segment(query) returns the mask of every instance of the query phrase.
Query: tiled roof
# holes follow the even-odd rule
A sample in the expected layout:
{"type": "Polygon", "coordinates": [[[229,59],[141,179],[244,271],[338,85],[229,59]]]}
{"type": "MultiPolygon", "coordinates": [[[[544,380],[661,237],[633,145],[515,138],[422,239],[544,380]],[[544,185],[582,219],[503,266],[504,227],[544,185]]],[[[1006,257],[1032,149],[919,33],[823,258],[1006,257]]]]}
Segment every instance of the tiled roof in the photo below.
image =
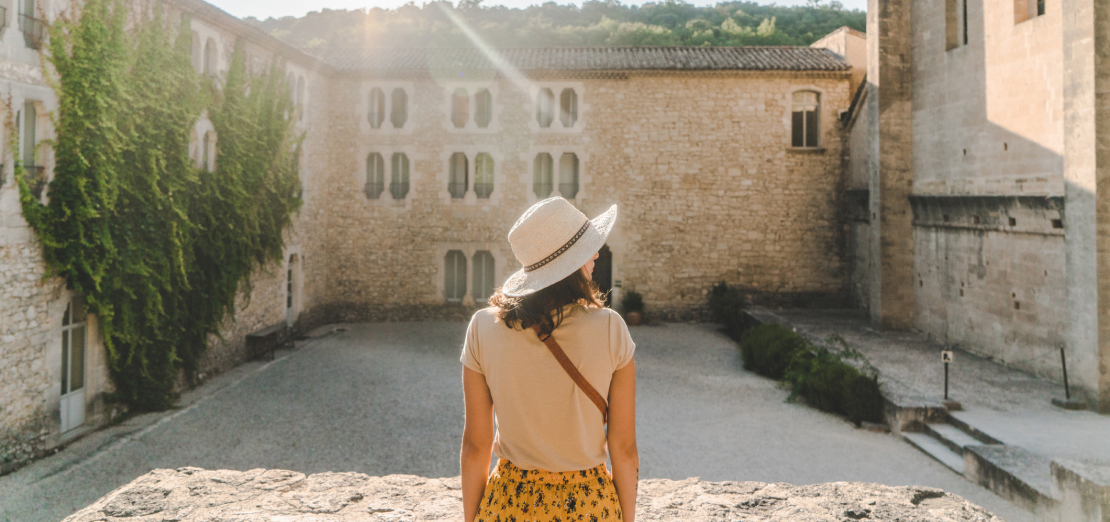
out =
{"type": "MultiPolygon", "coordinates": [[[[835,54],[823,48],[775,46],[747,47],[620,47],[510,48],[493,50],[502,61],[521,71],[628,71],[632,70],[711,71],[745,70],[756,71],[846,71],[851,67],[835,54]]],[[[329,49],[309,52],[333,67],[343,72],[396,73],[446,69],[485,70],[497,69],[492,59],[477,49],[469,48],[384,48],[380,49],[329,49]]]]}

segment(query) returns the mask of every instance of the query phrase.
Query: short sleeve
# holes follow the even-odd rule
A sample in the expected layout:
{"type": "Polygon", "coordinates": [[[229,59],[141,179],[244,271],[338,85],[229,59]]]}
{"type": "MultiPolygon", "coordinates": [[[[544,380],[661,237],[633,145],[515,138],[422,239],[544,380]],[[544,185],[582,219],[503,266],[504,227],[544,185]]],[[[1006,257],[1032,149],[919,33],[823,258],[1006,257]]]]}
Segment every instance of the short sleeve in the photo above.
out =
{"type": "Polygon", "coordinates": [[[610,311],[610,343],[609,341],[611,355],[614,365],[614,371],[618,370],[626,366],[633,359],[635,348],[635,344],[632,339],[624,319],[614,311],[610,311]]]}
{"type": "Polygon", "coordinates": [[[478,340],[478,327],[477,322],[478,314],[476,313],[472,318],[468,326],[461,355],[460,360],[464,366],[476,372],[484,374],[480,361],[480,348],[478,340]]]}

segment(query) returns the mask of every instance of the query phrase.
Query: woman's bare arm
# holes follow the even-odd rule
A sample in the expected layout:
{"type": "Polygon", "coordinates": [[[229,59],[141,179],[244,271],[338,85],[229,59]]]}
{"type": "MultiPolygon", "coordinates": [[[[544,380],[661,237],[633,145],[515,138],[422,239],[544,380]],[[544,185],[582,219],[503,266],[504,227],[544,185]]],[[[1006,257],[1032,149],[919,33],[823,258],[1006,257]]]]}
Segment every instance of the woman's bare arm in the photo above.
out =
{"type": "Polygon", "coordinates": [[[635,507],[638,490],[639,459],[636,440],[635,411],[635,391],[636,385],[634,360],[613,374],[609,392],[608,445],[613,468],[613,478],[625,522],[635,522],[635,507]]]}
{"type": "Polygon", "coordinates": [[[472,522],[476,517],[480,503],[483,497],[488,476],[494,438],[493,400],[483,374],[463,366],[463,380],[465,411],[465,417],[460,460],[464,515],[465,522],[472,522]]]}

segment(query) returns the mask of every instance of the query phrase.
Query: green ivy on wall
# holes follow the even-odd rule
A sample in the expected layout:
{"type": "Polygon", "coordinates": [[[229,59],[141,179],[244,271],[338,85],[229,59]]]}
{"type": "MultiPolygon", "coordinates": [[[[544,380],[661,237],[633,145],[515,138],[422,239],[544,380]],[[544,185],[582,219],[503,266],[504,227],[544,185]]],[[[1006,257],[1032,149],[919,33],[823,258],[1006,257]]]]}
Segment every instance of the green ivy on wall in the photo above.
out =
{"type": "Polygon", "coordinates": [[[300,139],[293,132],[294,113],[280,64],[275,59],[267,71],[250,71],[243,42],[237,44],[222,86],[191,67],[191,34],[186,16],[175,29],[159,6],[145,16],[124,0],[88,0],[74,18],[61,18],[51,26],[44,59],[55,69],[51,81],[57,95],[54,177],[48,188],[49,204],[43,205],[32,193],[18,161],[16,171],[24,217],[42,240],[47,265],[85,298],[88,309],[98,317],[117,400],[127,403],[133,411],[165,409],[173,404],[174,384],[180,372],[194,380],[202,353],[233,310],[237,294],[250,291],[250,274],[268,263],[283,259],[284,232],[301,203],[297,163],[300,139]],[[206,107],[218,138],[214,173],[197,167],[188,154],[193,125],[206,107]]]}

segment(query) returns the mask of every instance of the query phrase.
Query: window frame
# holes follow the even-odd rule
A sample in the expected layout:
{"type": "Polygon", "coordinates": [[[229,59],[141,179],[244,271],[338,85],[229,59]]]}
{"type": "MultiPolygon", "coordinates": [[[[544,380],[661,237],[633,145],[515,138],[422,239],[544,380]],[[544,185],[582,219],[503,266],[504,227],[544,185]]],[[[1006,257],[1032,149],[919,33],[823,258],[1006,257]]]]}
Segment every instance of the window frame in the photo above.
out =
{"type": "Polygon", "coordinates": [[[536,153],[533,160],[533,175],[532,192],[538,200],[550,198],[554,190],[554,158],[550,152],[541,151],[536,153]],[[541,189],[546,189],[546,193],[541,194],[541,189]],[[546,183],[543,181],[546,177],[546,183]]]}
{"type": "Polygon", "coordinates": [[[469,172],[470,160],[466,152],[460,151],[455,151],[450,154],[448,162],[448,179],[447,188],[452,200],[465,199],[466,195],[470,188],[469,181],[469,172]],[[458,180],[461,173],[461,182],[458,180]]]}
{"type": "Polygon", "coordinates": [[[793,89],[789,92],[787,100],[789,109],[787,119],[787,140],[790,148],[797,150],[821,150],[823,146],[822,125],[822,119],[821,115],[823,91],[819,89],[807,86],[793,89]],[[795,114],[801,112],[801,145],[796,140],[796,126],[798,122],[795,118],[795,114]],[[814,95],[814,100],[812,104],[804,98],[808,93],[814,95]],[[809,129],[815,129],[810,143],[809,129]],[[813,112],[813,122],[808,118],[807,114],[813,112]],[[795,99],[800,93],[803,98],[800,102],[795,99]],[[801,110],[797,110],[800,106],[801,110]]]}
{"type": "Polygon", "coordinates": [[[413,126],[413,106],[414,92],[412,82],[380,81],[366,81],[359,86],[360,98],[358,108],[364,116],[360,121],[360,132],[375,134],[411,134],[413,126]],[[382,96],[381,117],[381,124],[375,127],[371,119],[372,106],[371,97],[375,90],[380,91],[382,96]],[[398,119],[403,119],[400,126],[396,125],[398,119]],[[403,107],[397,107],[399,102],[403,102],[403,107]]]}
{"type": "Polygon", "coordinates": [[[406,199],[410,189],[411,170],[410,169],[410,161],[406,153],[401,151],[396,151],[391,154],[390,178],[389,185],[390,193],[394,200],[402,200],[406,199]]]}
{"type": "Polygon", "coordinates": [[[365,161],[365,174],[364,193],[367,199],[374,200],[381,199],[381,195],[385,189],[386,174],[384,158],[380,151],[372,151],[367,154],[365,161]],[[376,177],[381,179],[380,183],[373,183],[376,177]]]}
{"type": "Polygon", "coordinates": [[[468,277],[467,256],[461,249],[449,249],[444,256],[444,298],[448,303],[461,302],[467,297],[467,282],[468,277]],[[462,265],[460,270],[459,265],[460,261],[462,265]]]}
{"type": "Polygon", "coordinates": [[[471,295],[476,302],[487,301],[494,292],[496,288],[497,275],[496,272],[496,260],[491,251],[487,250],[478,250],[473,253],[471,264],[471,274],[472,278],[471,295]],[[489,290],[482,296],[480,290],[489,290]]]}
{"type": "Polygon", "coordinates": [[[489,199],[495,189],[495,174],[496,162],[490,152],[480,152],[475,155],[474,162],[475,167],[473,189],[478,199],[489,199]]]}
{"type": "Polygon", "coordinates": [[[580,160],[576,152],[566,151],[559,156],[559,176],[558,181],[559,195],[568,200],[575,200],[580,188],[580,160]],[[564,181],[564,176],[569,173],[574,178],[572,183],[564,181]],[[570,169],[565,168],[569,159],[570,169]],[[567,190],[571,190],[571,195],[567,195],[567,190]]]}
{"type": "Polygon", "coordinates": [[[377,130],[382,128],[386,119],[386,97],[383,89],[379,87],[372,87],[367,95],[367,121],[372,129],[377,130]]]}

